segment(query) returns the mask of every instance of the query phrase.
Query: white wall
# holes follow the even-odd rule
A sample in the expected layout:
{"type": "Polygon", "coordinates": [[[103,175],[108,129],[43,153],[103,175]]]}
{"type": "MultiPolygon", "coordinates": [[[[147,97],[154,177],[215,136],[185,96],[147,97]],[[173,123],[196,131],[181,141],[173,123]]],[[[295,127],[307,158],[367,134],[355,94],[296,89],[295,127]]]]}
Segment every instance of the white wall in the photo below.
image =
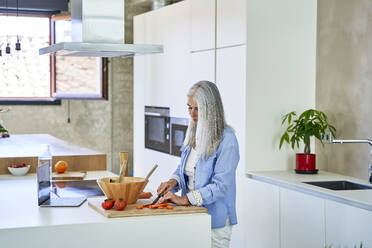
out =
{"type": "MultiPolygon", "coordinates": [[[[288,112],[295,111],[299,114],[306,109],[315,108],[315,89],[316,69],[315,65],[316,53],[316,36],[317,0],[287,0],[283,1],[271,0],[247,0],[247,79],[246,96],[247,102],[246,141],[247,171],[260,170],[279,170],[294,169],[294,153],[290,148],[279,151],[279,142],[282,132],[281,127],[281,117],[288,112]]],[[[312,143],[312,152],[315,147],[312,143]]]]}

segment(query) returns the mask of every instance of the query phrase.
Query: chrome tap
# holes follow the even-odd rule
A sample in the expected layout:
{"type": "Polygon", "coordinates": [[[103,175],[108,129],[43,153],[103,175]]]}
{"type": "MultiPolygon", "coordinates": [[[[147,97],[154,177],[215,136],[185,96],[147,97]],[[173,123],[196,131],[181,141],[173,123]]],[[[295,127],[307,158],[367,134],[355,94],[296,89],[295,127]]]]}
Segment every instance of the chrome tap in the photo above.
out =
{"type": "Polygon", "coordinates": [[[330,134],[326,134],[325,137],[323,137],[322,141],[325,142],[336,144],[351,143],[368,143],[370,146],[370,153],[371,159],[370,161],[368,173],[369,177],[369,183],[371,183],[372,185],[372,140],[368,139],[362,139],[350,140],[346,140],[338,139],[340,140],[332,139],[332,138],[330,134]]]}

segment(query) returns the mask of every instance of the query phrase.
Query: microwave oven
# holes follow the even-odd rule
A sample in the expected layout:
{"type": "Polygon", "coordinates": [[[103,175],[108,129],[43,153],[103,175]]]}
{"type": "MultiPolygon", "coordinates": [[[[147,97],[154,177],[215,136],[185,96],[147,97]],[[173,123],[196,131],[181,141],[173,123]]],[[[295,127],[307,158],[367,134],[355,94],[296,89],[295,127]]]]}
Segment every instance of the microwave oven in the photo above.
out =
{"type": "Polygon", "coordinates": [[[157,151],[166,153],[170,153],[170,125],[169,108],[164,107],[145,106],[145,148],[152,149],[157,151]]]}
{"type": "Polygon", "coordinates": [[[170,118],[171,128],[171,150],[170,154],[176,156],[181,156],[181,152],[180,150],[183,144],[185,138],[189,120],[186,118],[180,118],[172,117],[170,118]]]}

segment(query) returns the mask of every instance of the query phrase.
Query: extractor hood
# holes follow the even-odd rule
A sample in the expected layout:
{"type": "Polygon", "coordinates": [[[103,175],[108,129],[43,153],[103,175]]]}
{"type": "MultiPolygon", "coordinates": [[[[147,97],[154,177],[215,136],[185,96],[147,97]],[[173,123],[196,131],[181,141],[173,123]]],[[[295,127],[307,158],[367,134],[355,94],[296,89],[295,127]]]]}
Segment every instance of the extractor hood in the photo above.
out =
{"type": "Polygon", "coordinates": [[[124,8],[124,0],[71,0],[71,42],[62,42],[46,47],[39,49],[39,55],[50,54],[65,56],[105,57],[131,57],[137,55],[159,53],[163,52],[163,45],[137,44],[124,44],[125,29],[124,8]]]}

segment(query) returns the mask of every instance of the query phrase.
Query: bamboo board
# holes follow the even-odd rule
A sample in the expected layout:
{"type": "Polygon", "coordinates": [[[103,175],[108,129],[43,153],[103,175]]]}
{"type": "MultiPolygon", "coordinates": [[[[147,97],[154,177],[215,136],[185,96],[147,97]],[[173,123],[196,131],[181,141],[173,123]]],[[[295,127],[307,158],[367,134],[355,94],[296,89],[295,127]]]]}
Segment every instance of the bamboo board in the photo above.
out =
{"type": "Polygon", "coordinates": [[[139,199],[136,204],[131,204],[126,207],[123,211],[117,211],[114,209],[108,210],[104,210],[101,206],[102,201],[103,203],[104,198],[89,198],[88,201],[88,205],[93,208],[97,212],[108,218],[124,217],[147,216],[161,215],[184,214],[203,213],[207,213],[207,209],[203,207],[189,206],[174,206],[174,208],[170,210],[166,209],[151,209],[147,208],[141,209],[136,209],[136,206],[142,204],[147,204],[151,202],[149,199],[139,199]]]}
{"type": "Polygon", "coordinates": [[[52,178],[54,180],[83,180],[87,173],[86,171],[67,171],[63,173],[58,173],[54,172],[52,178]]]}

